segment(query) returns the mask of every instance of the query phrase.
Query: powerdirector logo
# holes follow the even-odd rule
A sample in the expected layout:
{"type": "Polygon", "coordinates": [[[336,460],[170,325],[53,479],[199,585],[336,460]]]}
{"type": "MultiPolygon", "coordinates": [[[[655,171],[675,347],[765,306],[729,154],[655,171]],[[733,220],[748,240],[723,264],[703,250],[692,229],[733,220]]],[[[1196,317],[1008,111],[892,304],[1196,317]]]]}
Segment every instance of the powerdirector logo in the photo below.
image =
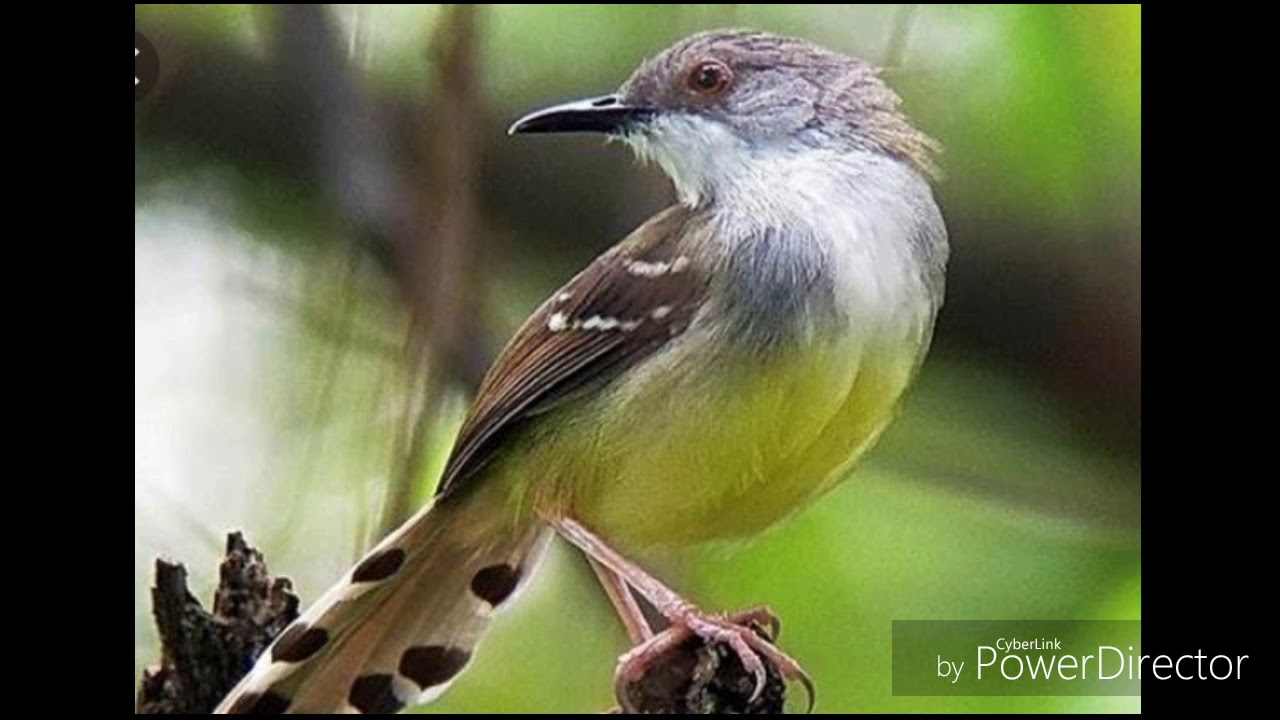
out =
{"type": "Polygon", "coordinates": [[[1208,682],[1238,680],[1250,670],[1248,655],[1211,654],[1195,648],[1179,654],[1143,654],[1139,621],[894,621],[892,631],[892,686],[894,696],[1141,695],[1141,682],[1208,682]]]}

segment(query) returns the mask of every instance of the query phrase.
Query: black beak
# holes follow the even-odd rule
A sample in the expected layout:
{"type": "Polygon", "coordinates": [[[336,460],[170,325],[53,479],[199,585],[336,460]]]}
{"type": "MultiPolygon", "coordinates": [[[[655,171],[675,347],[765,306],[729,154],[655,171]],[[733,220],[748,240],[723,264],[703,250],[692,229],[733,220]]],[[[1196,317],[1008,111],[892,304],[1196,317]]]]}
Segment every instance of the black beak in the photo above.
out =
{"type": "Polygon", "coordinates": [[[616,94],[603,97],[558,105],[527,114],[512,124],[508,131],[508,135],[523,133],[584,132],[617,133],[636,122],[646,119],[654,113],[652,109],[626,105],[616,94]]]}

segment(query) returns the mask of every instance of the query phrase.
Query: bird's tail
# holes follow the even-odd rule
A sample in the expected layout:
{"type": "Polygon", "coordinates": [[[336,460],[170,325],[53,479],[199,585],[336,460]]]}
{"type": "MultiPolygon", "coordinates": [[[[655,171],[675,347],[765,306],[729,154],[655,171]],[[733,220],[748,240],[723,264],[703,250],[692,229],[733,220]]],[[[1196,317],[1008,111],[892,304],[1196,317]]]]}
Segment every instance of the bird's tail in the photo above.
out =
{"type": "Polygon", "coordinates": [[[277,638],[214,712],[221,713],[347,712],[388,713],[437,697],[469,661],[493,610],[511,597],[544,549],[550,530],[533,518],[515,519],[507,506],[477,492],[445,499],[415,516],[384,540],[277,638]]]}

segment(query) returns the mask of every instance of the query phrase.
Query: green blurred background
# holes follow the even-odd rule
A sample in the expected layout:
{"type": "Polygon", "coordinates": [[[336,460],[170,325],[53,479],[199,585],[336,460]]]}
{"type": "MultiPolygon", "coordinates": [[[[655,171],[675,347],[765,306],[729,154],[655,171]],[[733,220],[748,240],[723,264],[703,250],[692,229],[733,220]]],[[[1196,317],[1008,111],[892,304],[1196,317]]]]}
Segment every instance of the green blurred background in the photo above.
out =
{"type": "MultiPolygon", "coordinates": [[[[212,6],[137,5],[135,25],[159,51],[161,80],[135,111],[135,670],[158,656],[147,591],[154,555],[185,561],[197,592],[208,598],[226,530],[240,528],[310,602],[390,525],[427,499],[470,393],[493,354],[526,313],[574,271],[672,198],[658,170],[638,168],[624,149],[585,137],[507,138],[503,128],[525,109],[611,90],[645,57],[694,30],[744,25],[803,37],[886,66],[913,119],[945,145],[946,178],[938,190],[954,243],[948,289],[933,352],[901,418],[851,480],[794,520],[749,543],[649,557],[657,572],[710,608],[770,603],[784,619],[783,646],[806,664],[818,683],[819,711],[1133,711],[1138,698],[915,698],[890,695],[890,624],[892,619],[1138,619],[1140,615],[1140,8],[1135,5],[450,5],[212,6]]],[[[626,640],[584,562],[556,545],[521,601],[499,619],[470,670],[431,711],[589,712],[609,707],[612,667],[626,640]]]]}

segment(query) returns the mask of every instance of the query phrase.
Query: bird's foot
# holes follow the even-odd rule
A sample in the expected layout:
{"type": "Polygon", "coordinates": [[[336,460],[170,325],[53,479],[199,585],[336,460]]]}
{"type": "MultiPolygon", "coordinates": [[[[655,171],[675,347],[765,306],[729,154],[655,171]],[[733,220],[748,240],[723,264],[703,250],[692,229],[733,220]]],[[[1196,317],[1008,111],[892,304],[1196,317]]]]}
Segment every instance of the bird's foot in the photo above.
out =
{"type": "Polygon", "coordinates": [[[661,610],[670,622],[670,626],[620,657],[615,679],[619,697],[623,698],[622,688],[643,678],[649,668],[692,637],[699,638],[709,645],[718,644],[727,646],[736,656],[744,669],[754,680],[754,687],[749,702],[754,702],[764,690],[768,678],[767,661],[782,678],[800,682],[806,690],[809,710],[813,706],[815,694],[813,682],[800,664],[774,645],[781,628],[777,617],[769,608],[759,607],[732,614],[707,613],[682,600],[661,610]]]}
{"type": "MultiPolygon", "coordinates": [[[[709,614],[698,609],[652,575],[613,549],[610,545],[574,518],[562,515],[548,518],[562,537],[583,551],[592,561],[632,639],[639,643],[620,658],[614,685],[623,712],[637,712],[637,705],[627,692],[651,677],[649,671],[666,668],[677,670],[676,684],[719,685],[718,663],[729,653],[737,658],[745,677],[726,667],[728,674],[750,683],[750,694],[745,704],[754,706],[768,687],[778,688],[780,705],[784,679],[793,679],[804,685],[808,698],[808,711],[813,709],[815,694],[814,685],[800,664],[773,645],[781,626],[777,618],[768,608],[757,608],[734,614],[709,614]],[[643,597],[669,621],[670,626],[655,635],[635,596],[643,597]]],[[[670,683],[656,682],[667,686],[665,696],[670,697],[670,683]]],[[[663,673],[653,672],[653,679],[660,680],[663,673]]],[[[734,694],[745,696],[747,687],[734,694]]]]}

